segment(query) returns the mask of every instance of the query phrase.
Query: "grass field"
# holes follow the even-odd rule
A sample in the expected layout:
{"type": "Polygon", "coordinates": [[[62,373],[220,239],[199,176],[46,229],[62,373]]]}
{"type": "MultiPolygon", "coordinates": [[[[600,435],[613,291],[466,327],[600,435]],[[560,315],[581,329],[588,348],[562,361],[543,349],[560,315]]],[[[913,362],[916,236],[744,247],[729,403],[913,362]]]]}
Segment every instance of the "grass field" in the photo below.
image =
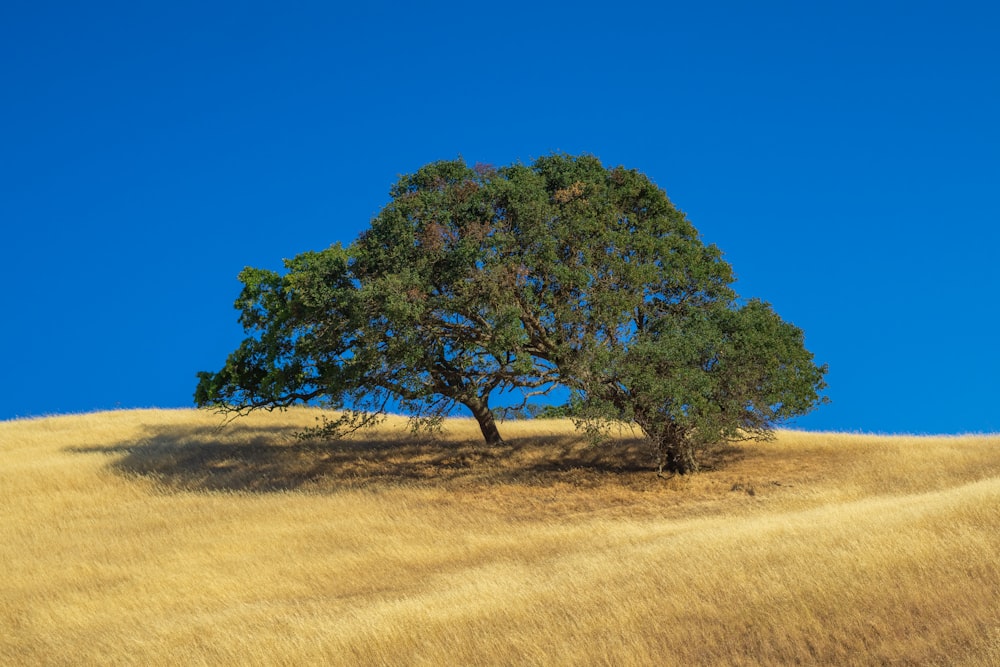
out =
{"type": "Polygon", "coordinates": [[[663,479],[651,472],[647,454],[627,432],[601,449],[588,447],[565,421],[504,423],[505,447],[483,448],[474,421],[451,421],[438,441],[410,437],[399,420],[336,447],[301,443],[290,434],[314,421],[315,413],[305,409],[254,416],[218,431],[219,416],[195,411],[130,411],[0,422],[0,665],[414,664],[709,665],[827,664],[1000,665],[1000,437],[900,437],[782,432],[775,441],[713,451],[703,474],[663,479]]]}

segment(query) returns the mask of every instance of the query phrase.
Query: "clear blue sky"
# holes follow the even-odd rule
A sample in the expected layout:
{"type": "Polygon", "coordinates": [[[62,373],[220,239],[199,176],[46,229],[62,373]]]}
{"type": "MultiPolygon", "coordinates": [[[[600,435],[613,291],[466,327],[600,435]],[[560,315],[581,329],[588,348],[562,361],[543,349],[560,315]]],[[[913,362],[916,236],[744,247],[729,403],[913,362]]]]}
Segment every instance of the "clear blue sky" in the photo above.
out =
{"type": "Polygon", "coordinates": [[[1000,432],[1000,261],[1000,10],[994,2],[557,2],[461,3],[59,2],[8,0],[0,8],[0,276],[2,284],[0,419],[110,408],[190,406],[197,370],[216,370],[243,336],[231,305],[240,288],[235,275],[245,264],[280,269],[282,258],[354,239],[384,203],[397,176],[439,158],[507,164],[557,151],[588,154],[647,173],[734,266],[741,295],[762,297],[806,332],[808,347],[829,366],[829,404],[793,424],[804,429],[904,433],[1000,432]]]}

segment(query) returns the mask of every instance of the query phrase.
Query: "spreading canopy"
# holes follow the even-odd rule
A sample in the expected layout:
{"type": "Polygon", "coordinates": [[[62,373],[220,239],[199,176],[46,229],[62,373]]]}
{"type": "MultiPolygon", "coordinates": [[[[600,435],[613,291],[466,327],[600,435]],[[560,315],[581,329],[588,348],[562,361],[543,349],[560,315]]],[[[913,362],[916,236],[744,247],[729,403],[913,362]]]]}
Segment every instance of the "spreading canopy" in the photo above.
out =
{"type": "Polygon", "coordinates": [[[734,273],[716,246],[703,244],[696,230],[659,188],[638,172],[621,168],[607,170],[593,157],[549,156],[528,167],[509,168],[498,208],[505,212],[499,227],[506,230],[507,252],[525,267],[518,275],[515,292],[527,333],[544,357],[559,368],[561,382],[573,390],[573,412],[589,427],[614,420],[638,424],[651,443],[661,468],[684,473],[697,468],[697,450],[723,440],[769,437],[777,423],[809,411],[819,400],[825,368],[817,366],[804,346],[803,332],[780,319],[766,303],[758,300],[740,301],[732,287],[734,273]]]}
{"type": "Polygon", "coordinates": [[[516,311],[495,272],[488,184],[497,173],[489,169],[472,170],[460,161],[434,163],[400,180],[392,190],[392,200],[352,245],[305,253],[285,262],[285,274],[248,268],[239,275],[245,286],[236,305],[249,336],[218,373],[201,373],[195,402],[231,410],[283,407],[298,402],[321,400],[333,408],[347,408],[340,422],[329,424],[330,429],[364,423],[394,402],[418,418],[432,418],[448,413],[457,403],[469,409],[479,422],[488,443],[501,441],[489,400],[495,392],[521,391],[524,397],[549,390],[557,378],[554,369],[533,359],[516,311]]]}
{"type": "Polygon", "coordinates": [[[461,161],[436,162],[398,181],[386,206],[352,245],[303,254],[286,262],[284,274],[248,268],[239,275],[245,286],[236,306],[248,337],[218,373],[201,373],[195,402],[236,411],[280,407],[315,399],[346,412],[336,427],[363,424],[395,402],[416,416],[435,418],[462,404],[475,416],[488,443],[501,441],[489,400],[499,392],[520,392],[524,402],[559,385],[571,390],[570,412],[589,427],[620,420],[639,425],[653,446],[660,468],[683,473],[697,468],[697,450],[721,440],[768,436],[777,423],[810,410],[818,402],[824,371],[804,347],[802,331],[780,319],[762,300],[740,301],[732,287],[734,273],[716,246],[704,244],[690,222],[648,178],[633,170],[604,168],[595,157],[551,155],[528,165],[470,168],[461,161]]]}

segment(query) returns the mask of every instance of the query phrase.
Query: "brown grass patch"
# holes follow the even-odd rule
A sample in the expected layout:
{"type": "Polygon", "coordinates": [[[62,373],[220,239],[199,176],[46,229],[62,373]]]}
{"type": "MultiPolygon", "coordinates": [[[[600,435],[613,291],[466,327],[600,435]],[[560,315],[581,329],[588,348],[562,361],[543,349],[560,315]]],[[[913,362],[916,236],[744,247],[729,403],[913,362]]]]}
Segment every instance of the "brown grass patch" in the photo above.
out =
{"type": "Polygon", "coordinates": [[[333,447],[299,442],[291,433],[313,423],[315,412],[299,410],[251,417],[218,431],[218,416],[190,411],[131,411],[0,423],[0,620],[0,664],[14,664],[1000,664],[1000,564],[1000,437],[924,438],[782,432],[775,441],[717,450],[705,474],[658,479],[640,442],[626,433],[605,447],[592,448],[563,421],[514,422],[503,425],[504,447],[483,447],[473,421],[452,420],[440,439],[412,438],[401,419],[333,447]]]}

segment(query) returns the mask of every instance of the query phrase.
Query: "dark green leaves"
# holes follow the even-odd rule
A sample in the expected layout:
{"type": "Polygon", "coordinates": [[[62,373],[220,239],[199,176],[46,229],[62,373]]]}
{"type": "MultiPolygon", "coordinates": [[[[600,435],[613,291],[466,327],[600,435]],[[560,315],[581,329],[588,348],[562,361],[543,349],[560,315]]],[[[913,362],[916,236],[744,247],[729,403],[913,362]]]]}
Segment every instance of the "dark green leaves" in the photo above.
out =
{"type": "Polygon", "coordinates": [[[573,391],[569,411],[590,425],[621,419],[638,424],[649,438],[661,466],[682,473],[697,467],[697,450],[718,440],[767,436],[776,423],[809,410],[818,402],[824,373],[803,346],[802,332],[781,320],[766,303],[754,300],[741,305],[731,286],[734,274],[716,247],[704,244],[690,222],[648,178],[632,169],[607,169],[593,156],[550,155],[527,165],[469,168],[460,160],[431,163],[393,186],[392,199],[355,243],[302,254],[286,262],[284,274],[249,268],[240,274],[244,287],[236,306],[249,336],[218,373],[201,373],[195,401],[229,410],[282,407],[300,401],[321,400],[334,407],[379,413],[392,401],[420,417],[436,418],[460,403],[477,417],[488,442],[500,441],[488,402],[499,392],[519,391],[524,401],[510,412],[525,412],[532,397],[560,385],[573,391]]]}

